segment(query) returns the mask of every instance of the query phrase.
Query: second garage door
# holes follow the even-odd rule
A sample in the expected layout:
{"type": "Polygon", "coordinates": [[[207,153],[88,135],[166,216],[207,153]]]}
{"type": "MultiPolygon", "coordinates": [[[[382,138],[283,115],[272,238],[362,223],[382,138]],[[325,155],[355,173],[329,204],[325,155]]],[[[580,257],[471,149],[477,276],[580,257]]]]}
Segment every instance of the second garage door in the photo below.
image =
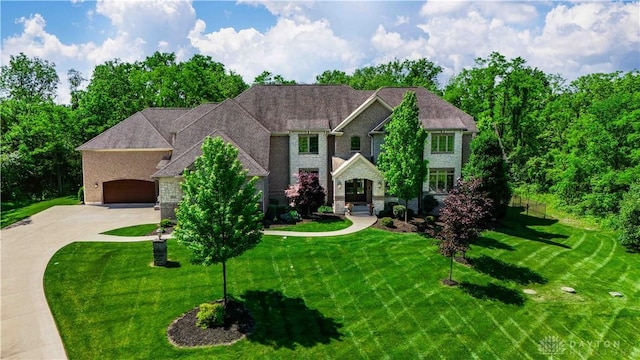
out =
{"type": "Polygon", "coordinates": [[[156,196],[155,183],[151,181],[135,180],[117,180],[103,183],[103,201],[105,204],[112,203],[156,203],[156,196]]]}

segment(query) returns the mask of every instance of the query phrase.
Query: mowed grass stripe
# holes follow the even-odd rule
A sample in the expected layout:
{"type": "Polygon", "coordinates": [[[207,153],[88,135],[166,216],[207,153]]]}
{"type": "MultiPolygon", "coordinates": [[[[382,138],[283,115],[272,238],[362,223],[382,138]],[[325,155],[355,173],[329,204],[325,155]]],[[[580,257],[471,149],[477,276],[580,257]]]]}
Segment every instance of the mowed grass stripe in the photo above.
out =
{"type": "MultiPolygon", "coordinates": [[[[323,254],[327,263],[331,264],[333,271],[333,279],[337,279],[342,289],[343,289],[347,296],[345,303],[345,308],[350,304],[356,311],[355,319],[361,319],[361,324],[365,326],[368,334],[375,344],[377,348],[377,353],[380,354],[386,355],[385,349],[380,343],[369,323],[369,316],[361,309],[356,300],[356,298],[350,289],[353,284],[346,283],[341,273],[336,266],[331,255],[328,251],[324,251],[323,254]]],[[[357,325],[355,323],[347,328],[354,340],[353,341],[360,344],[366,342],[366,338],[361,341],[356,340],[357,338],[354,334],[353,328],[357,329],[357,325]]],[[[369,358],[369,356],[364,350],[360,349],[359,350],[365,358],[369,358]]]]}
{"type": "Polygon", "coordinates": [[[228,263],[228,277],[234,296],[242,300],[247,291],[281,293],[286,302],[302,298],[308,309],[338,324],[338,337],[326,338],[295,318],[297,313],[277,305],[260,308],[265,313],[257,318],[270,322],[257,324],[266,342],[249,338],[231,346],[188,350],[174,349],[166,340],[166,327],[178,316],[203,302],[221,298],[221,265],[206,267],[190,265],[188,250],[169,239],[169,258],[182,266],[174,268],[151,268],[152,252],[147,243],[74,243],[55,254],[45,276],[46,293],[70,359],[101,358],[172,358],[195,359],[277,358],[283,359],[346,358],[493,358],[543,358],[537,345],[547,336],[557,336],[566,341],[621,341],[621,353],[584,352],[572,358],[627,358],[638,339],[640,319],[640,306],[637,302],[640,275],[639,258],[614,245],[614,234],[586,231],[547,221],[548,225],[535,227],[539,233],[567,235],[567,239],[556,242],[568,245],[571,249],[530,239],[532,232],[523,228],[523,237],[518,236],[521,226],[514,222],[508,236],[499,232],[485,234],[503,244],[486,242],[493,247],[473,246],[468,257],[486,256],[508,264],[519,264],[547,278],[548,284],[522,285],[504,274],[496,276],[454,263],[453,279],[480,287],[495,284],[520,293],[523,287],[531,286],[540,293],[512,306],[490,293],[477,298],[457,287],[444,287],[439,280],[448,275],[448,260],[438,254],[434,241],[413,234],[395,234],[373,229],[347,236],[322,238],[287,238],[265,236],[260,245],[228,263]],[[290,347],[276,347],[276,343],[287,343],[301,334],[308,337],[290,347]],[[562,293],[558,287],[574,285],[578,293],[574,295],[562,293]],[[611,298],[606,291],[622,291],[624,298],[611,298]],[[539,255],[522,261],[537,250],[539,255]],[[599,248],[600,253],[583,263],[599,248]],[[586,276],[600,266],[591,276],[586,276]]]}

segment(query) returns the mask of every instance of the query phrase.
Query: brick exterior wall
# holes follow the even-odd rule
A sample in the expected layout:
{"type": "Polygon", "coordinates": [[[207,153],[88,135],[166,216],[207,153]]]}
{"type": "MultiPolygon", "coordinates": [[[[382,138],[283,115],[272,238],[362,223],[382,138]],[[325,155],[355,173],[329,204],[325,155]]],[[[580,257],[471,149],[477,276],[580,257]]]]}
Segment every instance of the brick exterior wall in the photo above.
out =
{"type": "Polygon", "coordinates": [[[371,159],[372,153],[372,148],[371,137],[367,134],[392,113],[379,102],[375,101],[347,125],[342,130],[343,134],[336,137],[335,146],[335,155],[348,160],[355,152],[359,152],[368,159],[371,159]],[[360,151],[351,151],[351,138],[354,136],[360,136],[361,142],[360,151]]]}
{"type": "Polygon", "coordinates": [[[151,177],[157,170],[156,166],[163,157],[169,155],[169,151],[136,151],[82,151],[84,199],[86,204],[103,204],[103,182],[130,179],[137,180],[154,181],[151,177]]]}
{"type": "Polygon", "coordinates": [[[289,136],[271,136],[270,141],[269,166],[268,190],[267,199],[276,199],[281,204],[286,204],[287,201],[284,195],[284,191],[288,187],[290,178],[289,163],[289,136]]]}

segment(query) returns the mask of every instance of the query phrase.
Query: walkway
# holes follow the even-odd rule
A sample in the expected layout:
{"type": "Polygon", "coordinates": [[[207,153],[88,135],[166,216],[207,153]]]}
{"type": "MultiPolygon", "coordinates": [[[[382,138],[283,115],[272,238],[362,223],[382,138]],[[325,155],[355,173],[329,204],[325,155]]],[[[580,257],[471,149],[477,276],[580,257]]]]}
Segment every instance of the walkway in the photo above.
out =
{"type": "Polygon", "coordinates": [[[369,216],[368,213],[358,213],[354,212],[353,215],[345,215],[353,223],[350,227],[340,230],[325,232],[306,232],[288,231],[268,230],[264,230],[265,235],[285,236],[308,237],[323,237],[336,236],[350,234],[357,232],[369,227],[375,223],[378,217],[374,216],[369,216]]]}
{"type": "MultiPolygon", "coordinates": [[[[123,242],[152,240],[154,236],[140,237],[120,237],[99,234],[105,231],[121,227],[158,222],[159,214],[150,207],[121,206],[113,207],[74,205],[76,206],[57,206],[32,216],[28,224],[1,230],[0,234],[1,286],[0,296],[1,310],[1,328],[0,359],[67,359],[66,354],[44,294],[43,279],[47,264],[56,251],[73,241],[102,241],[123,242]]],[[[264,231],[266,235],[287,236],[322,237],[350,234],[371,226],[376,221],[376,217],[360,211],[346,217],[354,223],[348,228],[331,232],[264,231]]]]}

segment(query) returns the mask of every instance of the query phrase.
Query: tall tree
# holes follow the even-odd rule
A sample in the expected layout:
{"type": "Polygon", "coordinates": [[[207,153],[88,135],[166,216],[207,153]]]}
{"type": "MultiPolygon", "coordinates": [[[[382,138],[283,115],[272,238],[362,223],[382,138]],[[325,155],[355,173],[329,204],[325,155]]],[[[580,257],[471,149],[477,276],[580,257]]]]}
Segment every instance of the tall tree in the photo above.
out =
{"type": "Polygon", "coordinates": [[[11,98],[18,101],[37,102],[53,102],[56,96],[56,92],[59,82],[59,78],[55,68],[55,64],[37,57],[31,58],[27,57],[23,52],[16,56],[10,55],[9,65],[2,65],[0,68],[0,98],[11,98]]]}
{"type": "Polygon", "coordinates": [[[227,300],[227,288],[226,261],[237,256],[254,247],[260,242],[262,234],[262,213],[259,209],[260,193],[256,191],[255,184],[258,178],[254,177],[247,181],[247,174],[238,158],[238,151],[231,143],[226,143],[220,138],[206,138],[202,146],[202,156],[196,157],[194,171],[185,170],[182,186],[184,195],[176,212],[178,225],[174,232],[174,236],[179,242],[192,250],[192,260],[194,264],[208,265],[222,263],[223,283],[223,302],[226,307],[227,300]]]}
{"type": "Polygon", "coordinates": [[[318,174],[301,171],[296,175],[297,179],[296,183],[289,186],[285,193],[286,197],[291,200],[291,206],[297,208],[300,212],[310,216],[312,212],[316,211],[324,202],[326,194],[324,189],[320,184],[318,174]]]}
{"type": "Polygon", "coordinates": [[[512,194],[509,179],[507,165],[503,157],[502,149],[497,135],[492,130],[485,130],[478,135],[471,143],[471,153],[469,161],[465,166],[464,171],[464,177],[467,179],[477,178],[482,179],[482,185],[479,190],[487,193],[492,200],[493,206],[492,211],[492,215],[497,218],[501,218],[505,216],[512,194]]]}
{"type": "Polygon", "coordinates": [[[460,180],[444,201],[444,205],[440,212],[440,221],[443,225],[439,231],[432,231],[431,235],[438,239],[439,252],[443,255],[450,258],[450,267],[447,285],[456,285],[452,278],[453,258],[460,253],[463,257],[468,250],[472,241],[478,237],[482,231],[486,229],[488,224],[487,220],[492,206],[492,201],[487,194],[481,191],[482,185],[482,179],[475,179],[470,181],[460,180]]]}
{"type": "MultiPolygon", "coordinates": [[[[381,148],[381,152],[378,159],[378,167],[384,174],[388,187],[389,194],[405,200],[405,206],[408,207],[408,201],[419,196],[422,186],[427,174],[427,161],[423,158],[424,145],[427,134],[419,120],[419,110],[415,92],[406,92],[401,103],[394,109],[391,118],[384,128],[386,133],[384,143],[381,148]]],[[[407,222],[408,211],[405,211],[405,222],[407,222]]]]}

